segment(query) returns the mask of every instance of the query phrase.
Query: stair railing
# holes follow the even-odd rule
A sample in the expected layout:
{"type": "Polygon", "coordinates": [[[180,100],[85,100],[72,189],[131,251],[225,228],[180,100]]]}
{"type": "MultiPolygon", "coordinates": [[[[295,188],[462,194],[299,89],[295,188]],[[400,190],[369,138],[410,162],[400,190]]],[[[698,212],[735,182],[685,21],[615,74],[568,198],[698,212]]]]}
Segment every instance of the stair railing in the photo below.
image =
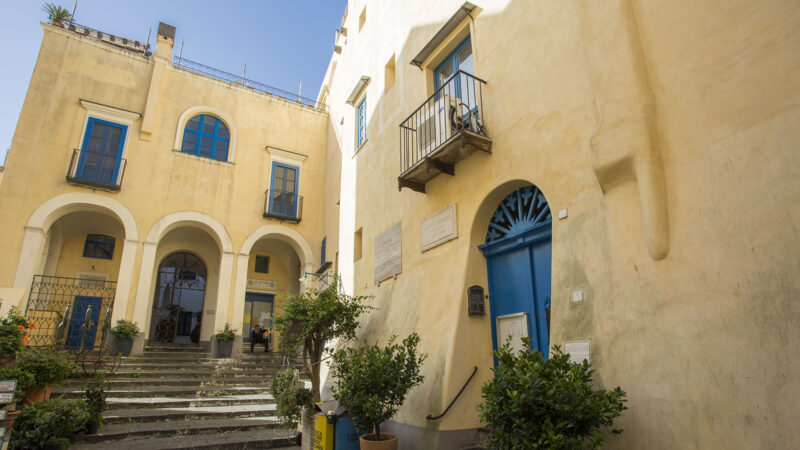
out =
{"type": "Polygon", "coordinates": [[[460,390],[449,404],[442,413],[436,416],[431,416],[430,414],[426,416],[426,420],[437,420],[446,415],[449,410],[460,396],[478,371],[478,367],[475,366],[471,374],[465,383],[460,390]]]}

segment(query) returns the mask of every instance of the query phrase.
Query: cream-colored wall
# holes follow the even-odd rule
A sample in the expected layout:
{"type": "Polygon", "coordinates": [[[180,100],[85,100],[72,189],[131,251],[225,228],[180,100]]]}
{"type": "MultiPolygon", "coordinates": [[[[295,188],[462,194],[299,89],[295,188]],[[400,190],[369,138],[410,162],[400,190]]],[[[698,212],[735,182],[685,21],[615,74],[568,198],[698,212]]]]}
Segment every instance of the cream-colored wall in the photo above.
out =
{"type": "Polygon", "coordinates": [[[474,283],[488,288],[485,259],[476,247],[484,241],[490,215],[505,195],[530,182],[542,189],[554,213],[567,208],[568,218],[552,222],[552,345],[589,338],[599,386],[627,389],[630,409],[618,423],[626,433],[610,438],[609,447],[626,448],[734,447],[790,448],[798,428],[798,364],[784,353],[800,342],[796,325],[800,243],[796,231],[800,218],[793,207],[800,199],[797,119],[800,88],[796,6],[778,1],[756,6],[746,2],[705,2],[701,8],[688,0],[663,4],[638,1],[556,3],[521,1],[475,2],[482,10],[460,25],[471,32],[476,76],[488,81],[483,92],[484,122],[493,143],[491,155],[476,153],[455,165],[455,176],[441,175],[426,184],[426,194],[397,189],[399,161],[398,125],[432,93],[431,68],[458,37],[458,30],[420,70],[408,63],[463,2],[421,0],[410,3],[370,3],[366,25],[359,33],[357,20],[363,0],[349,2],[347,43],[332,58],[336,65],[327,96],[333,130],[345,119],[338,141],[342,154],[340,237],[340,265],[348,292],[373,295],[376,310],[363,319],[361,337],[385,342],[391,334],[421,333],[421,351],[428,353],[424,384],[413,391],[394,420],[414,426],[450,430],[480,426],[474,406],[480,402],[480,385],[492,376],[490,317],[467,317],[465,289],[474,283]],[[402,222],[402,273],[376,287],[373,280],[374,238],[398,221],[402,222]],[[419,221],[455,201],[459,238],[421,254],[419,221]],[[372,79],[366,90],[368,109],[368,143],[353,158],[354,110],[344,101],[364,74],[372,79]],[[663,162],[664,195],[658,196],[658,180],[634,171],[640,144],[663,162]],[[449,413],[436,423],[424,420],[426,413],[439,414],[461,388],[475,365],[480,371],[449,413]],[[396,83],[384,94],[384,65],[393,52],[396,56],[396,83]],[[352,263],[353,232],[363,228],[363,258],[352,263]],[[572,289],[585,289],[583,305],[569,303],[572,289]],[[665,244],[658,230],[668,230],[667,255],[660,251],[665,244]]]}
{"type": "MultiPolygon", "coordinates": [[[[4,170],[4,178],[0,194],[0,210],[11,212],[0,219],[0,243],[6,251],[0,259],[0,289],[15,295],[21,288],[13,284],[19,268],[33,267],[30,277],[45,265],[37,249],[47,250],[44,237],[50,224],[66,212],[100,211],[124,222],[120,214],[90,200],[55,210],[42,229],[24,230],[36,209],[63,194],[84,193],[111,200],[116,209],[134,218],[117,241],[120,252],[125,244],[130,249],[119,271],[128,281],[117,298],[115,317],[149,319],[149,304],[134,305],[138,298],[152,301],[155,271],[163,246],[158,233],[153,242],[146,241],[148,232],[161,219],[180,212],[192,216],[181,224],[208,231],[208,221],[219,223],[230,248],[221,250],[222,241],[215,233],[210,237],[218,253],[208,265],[224,269],[220,298],[226,301],[217,312],[217,325],[241,322],[235,311],[244,302],[244,291],[238,287],[237,258],[248,258],[245,240],[267,224],[281,225],[279,233],[297,249],[303,264],[316,263],[324,229],[327,128],[327,113],[175,67],[168,60],[142,56],[44,23],[41,49],[4,170]],[[135,113],[123,155],[127,162],[119,193],[110,193],[65,183],[65,177],[73,149],[81,146],[87,114],[81,100],[135,113]],[[237,133],[233,161],[227,164],[174,151],[181,116],[187,111],[200,106],[228,117],[237,133]],[[299,194],[303,196],[303,220],[297,224],[262,218],[271,173],[268,146],[305,155],[301,168],[299,194]],[[153,121],[150,133],[140,130],[145,119],[153,121]],[[147,278],[140,272],[146,266],[147,278]],[[139,287],[140,278],[148,282],[139,287]]],[[[169,52],[168,40],[159,38],[159,56],[169,52]]],[[[201,248],[188,241],[183,249],[200,252],[201,248]]],[[[205,321],[202,336],[211,334],[205,321]]]]}

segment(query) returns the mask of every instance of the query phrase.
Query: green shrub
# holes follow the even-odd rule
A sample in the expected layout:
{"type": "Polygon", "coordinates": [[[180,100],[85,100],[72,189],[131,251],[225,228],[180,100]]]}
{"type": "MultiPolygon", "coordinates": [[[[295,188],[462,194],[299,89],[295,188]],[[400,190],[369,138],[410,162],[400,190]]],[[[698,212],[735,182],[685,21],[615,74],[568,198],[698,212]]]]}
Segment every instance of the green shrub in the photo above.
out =
{"type": "Polygon", "coordinates": [[[29,319],[19,313],[16,307],[12,307],[7,316],[0,319],[0,354],[16,354],[23,346],[27,340],[26,331],[31,328],[34,328],[35,324],[29,323],[29,319]]]}
{"type": "Polygon", "coordinates": [[[420,373],[421,365],[427,355],[415,355],[420,336],[413,332],[399,344],[395,343],[396,336],[392,336],[387,346],[382,348],[377,345],[368,345],[358,348],[346,348],[335,351],[331,365],[331,372],[337,383],[332,389],[333,396],[347,408],[353,419],[356,429],[370,432],[375,429],[377,440],[381,440],[380,431],[380,424],[394,415],[403,403],[408,392],[423,381],[423,377],[420,373]]]}
{"type": "Polygon", "coordinates": [[[60,385],[66,379],[71,377],[76,373],[77,367],[67,359],[67,354],[48,349],[43,349],[27,348],[19,353],[17,359],[15,367],[28,372],[32,374],[34,378],[34,386],[51,387],[60,385]]]}
{"type": "Polygon", "coordinates": [[[61,22],[62,21],[68,21],[72,19],[71,13],[66,9],[60,6],[53,3],[45,3],[41,9],[48,15],[48,20],[53,21],[61,22]]]}
{"type": "Polygon", "coordinates": [[[44,402],[26,406],[20,413],[14,423],[11,433],[10,450],[17,450],[40,449],[48,442],[61,439],[68,438],[77,432],[83,430],[89,418],[88,405],[82,400],[51,399],[44,402]]]}
{"type": "Polygon", "coordinates": [[[284,424],[288,425],[300,419],[304,408],[311,411],[313,407],[311,390],[304,387],[297,370],[293,369],[286,369],[275,374],[272,379],[270,386],[271,392],[276,401],[276,414],[284,424]]]}
{"type": "MultiPolygon", "coordinates": [[[[554,346],[549,358],[545,358],[540,352],[529,349],[530,345],[526,339],[526,350],[520,350],[516,356],[507,344],[496,351],[497,366],[494,370],[495,377],[482,386],[483,403],[478,406],[480,419],[490,430],[488,442],[490,449],[580,449],[588,447],[600,448],[605,439],[599,427],[611,427],[614,418],[619,417],[625,409],[626,393],[618,387],[610,391],[594,389],[592,378],[594,371],[585,359],[582,364],[571,363],[568,355],[563,353],[558,346],[554,346]]],[[[610,430],[620,434],[623,430],[610,430]]]]}
{"type": "Polygon", "coordinates": [[[235,340],[235,330],[232,329],[226,324],[223,330],[216,333],[216,340],[219,342],[229,342],[235,340]]]}
{"type": "Polygon", "coordinates": [[[17,384],[14,396],[15,401],[22,401],[28,388],[35,386],[35,382],[33,374],[30,373],[17,367],[4,367],[0,369],[0,380],[17,380],[17,384]]]}
{"type": "Polygon", "coordinates": [[[140,331],[138,325],[134,322],[129,321],[121,319],[117,321],[115,326],[111,328],[111,332],[115,334],[118,339],[133,339],[137,336],[140,331]]]}

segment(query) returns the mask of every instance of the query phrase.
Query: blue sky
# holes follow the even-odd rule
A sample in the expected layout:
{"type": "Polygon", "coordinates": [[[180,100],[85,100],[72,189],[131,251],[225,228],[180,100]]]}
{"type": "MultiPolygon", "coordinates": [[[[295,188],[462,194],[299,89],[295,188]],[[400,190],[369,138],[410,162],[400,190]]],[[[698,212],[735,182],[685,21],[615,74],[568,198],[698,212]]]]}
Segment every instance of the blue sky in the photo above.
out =
{"type": "MultiPolygon", "coordinates": [[[[334,32],[340,25],[347,0],[264,0],[260,1],[154,0],[119,1],[115,0],[78,0],[74,22],[115,35],[142,41],[147,40],[148,30],[152,27],[151,46],[155,47],[155,33],[159,21],[175,26],[177,30],[174,54],[178,54],[183,39],[183,57],[230,73],[239,74],[247,62],[247,78],[291,92],[297,92],[301,81],[303,97],[315,99],[333,49],[334,32]]],[[[42,34],[39,22],[47,19],[41,8],[44,1],[3,1],[4,23],[0,30],[0,46],[5,57],[0,75],[0,165],[5,160],[39,50],[42,34]]],[[[74,0],[56,2],[71,11],[75,4],[74,0]]]]}

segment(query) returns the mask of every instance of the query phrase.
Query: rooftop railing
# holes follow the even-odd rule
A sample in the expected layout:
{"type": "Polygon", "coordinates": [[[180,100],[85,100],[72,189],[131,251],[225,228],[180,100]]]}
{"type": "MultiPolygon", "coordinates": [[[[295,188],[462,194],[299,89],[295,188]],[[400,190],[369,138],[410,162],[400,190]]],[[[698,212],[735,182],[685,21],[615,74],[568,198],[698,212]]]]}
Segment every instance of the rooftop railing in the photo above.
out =
{"type": "Polygon", "coordinates": [[[258,92],[262,92],[310,107],[321,110],[326,110],[327,106],[314,100],[306,98],[296,94],[255,81],[217,69],[177,56],[173,58],[173,65],[190,71],[209,76],[216,79],[250,88],[258,92]]]}
{"type": "Polygon", "coordinates": [[[82,25],[72,22],[66,22],[59,25],[54,23],[54,26],[60,26],[78,34],[94,38],[127,50],[133,51],[148,56],[150,55],[149,48],[149,44],[117,36],[107,33],[82,25]]]}

